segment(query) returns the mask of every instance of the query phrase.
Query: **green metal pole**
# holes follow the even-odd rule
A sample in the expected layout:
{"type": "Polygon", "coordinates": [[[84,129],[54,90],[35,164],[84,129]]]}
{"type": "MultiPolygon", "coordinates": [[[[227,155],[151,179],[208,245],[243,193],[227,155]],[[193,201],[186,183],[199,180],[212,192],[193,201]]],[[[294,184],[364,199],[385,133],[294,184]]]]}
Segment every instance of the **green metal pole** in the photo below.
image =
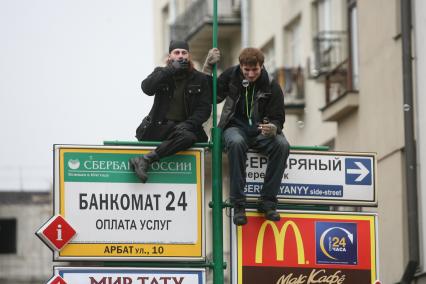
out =
{"type": "MultiPolygon", "coordinates": [[[[102,143],[106,146],[156,146],[160,145],[163,141],[130,141],[110,140],[106,140],[102,143]]],[[[212,147],[211,142],[197,142],[199,143],[195,143],[192,147],[202,147],[200,148],[212,147]]]]}
{"type": "MultiPolygon", "coordinates": [[[[218,65],[214,64],[213,69],[213,128],[217,128],[217,66],[218,65]]],[[[212,38],[213,44],[213,48],[217,48],[217,33],[218,29],[217,16],[217,0],[214,0],[213,3],[213,40],[212,38]]]]}
{"type": "MultiPolygon", "coordinates": [[[[212,155],[212,188],[213,210],[213,265],[214,263],[213,272],[213,284],[224,284],[224,272],[223,249],[223,212],[222,181],[222,145],[221,130],[217,126],[217,67],[215,63],[213,70],[213,119],[212,138],[213,142],[212,155]]],[[[213,0],[213,48],[217,47],[217,33],[218,29],[217,14],[217,0],[213,0]]]]}

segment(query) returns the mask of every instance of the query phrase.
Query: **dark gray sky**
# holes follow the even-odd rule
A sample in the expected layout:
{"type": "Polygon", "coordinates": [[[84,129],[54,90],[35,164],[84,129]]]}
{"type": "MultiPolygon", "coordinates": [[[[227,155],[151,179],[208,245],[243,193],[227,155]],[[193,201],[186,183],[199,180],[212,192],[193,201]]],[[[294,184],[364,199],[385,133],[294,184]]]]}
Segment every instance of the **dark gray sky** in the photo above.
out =
{"type": "Polygon", "coordinates": [[[152,0],[0,0],[0,172],[0,190],[49,190],[52,182],[52,144],[102,144],[104,140],[135,140],[134,133],[137,126],[152,104],[152,100],[140,91],[140,82],[153,70],[153,37],[152,0]]]}

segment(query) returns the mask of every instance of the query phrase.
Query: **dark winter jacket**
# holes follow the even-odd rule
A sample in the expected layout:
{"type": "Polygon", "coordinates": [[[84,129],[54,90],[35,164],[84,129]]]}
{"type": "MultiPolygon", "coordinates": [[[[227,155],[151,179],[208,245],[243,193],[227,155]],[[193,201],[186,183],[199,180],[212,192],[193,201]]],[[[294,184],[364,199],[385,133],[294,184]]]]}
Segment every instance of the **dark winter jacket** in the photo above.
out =
{"type": "MultiPolygon", "coordinates": [[[[208,76],[195,70],[188,71],[188,76],[184,90],[184,102],[186,119],[182,124],[189,130],[196,133],[200,141],[201,137],[207,139],[206,134],[203,129],[202,124],[209,118],[211,110],[211,89],[208,76]]],[[[160,124],[166,121],[166,116],[169,110],[171,99],[173,96],[175,86],[173,73],[169,67],[157,67],[144,81],[143,79],[141,86],[144,93],[150,96],[155,96],[153,105],[149,114],[153,123],[160,124]]]]}
{"type": "MultiPolygon", "coordinates": [[[[281,133],[285,119],[284,100],[283,92],[277,82],[271,79],[265,69],[262,69],[260,77],[256,81],[256,90],[253,107],[253,123],[257,124],[261,123],[266,116],[271,124],[272,122],[277,128],[277,133],[281,133]]],[[[223,129],[227,128],[231,120],[234,115],[237,104],[240,99],[243,92],[242,82],[243,78],[239,65],[231,67],[224,71],[218,78],[218,103],[226,99],[218,126],[223,129]]]]}

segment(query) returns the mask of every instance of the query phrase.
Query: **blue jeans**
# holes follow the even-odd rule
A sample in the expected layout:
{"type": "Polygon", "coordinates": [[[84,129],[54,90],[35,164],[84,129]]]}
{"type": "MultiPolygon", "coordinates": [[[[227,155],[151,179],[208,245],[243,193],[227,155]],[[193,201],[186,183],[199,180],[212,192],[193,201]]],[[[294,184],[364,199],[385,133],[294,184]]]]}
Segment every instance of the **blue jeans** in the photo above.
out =
{"type": "Polygon", "coordinates": [[[277,203],[277,195],[279,191],[289,152],[290,145],[282,133],[272,137],[267,137],[261,134],[251,137],[246,134],[241,128],[235,127],[230,127],[225,129],[223,135],[225,151],[227,152],[229,165],[230,187],[230,198],[233,203],[245,203],[245,198],[244,189],[246,182],[246,167],[247,153],[250,148],[258,151],[268,157],[268,162],[264,182],[261,193],[261,202],[268,203],[272,206],[277,203]]]}

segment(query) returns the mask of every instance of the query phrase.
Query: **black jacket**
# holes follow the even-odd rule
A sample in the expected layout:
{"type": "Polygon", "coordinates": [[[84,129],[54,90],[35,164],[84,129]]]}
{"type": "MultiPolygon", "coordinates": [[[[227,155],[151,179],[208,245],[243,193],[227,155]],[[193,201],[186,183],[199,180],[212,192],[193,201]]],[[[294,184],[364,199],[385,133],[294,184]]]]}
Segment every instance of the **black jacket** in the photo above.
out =
{"type": "MultiPolygon", "coordinates": [[[[281,133],[285,119],[284,100],[284,96],[281,88],[276,81],[271,79],[265,69],[262,69],[260,77],[256,81],[256,91],[254,100],[253,113],[254,123],[262,123],[263,118],[267,117],[271,123],[277,126],[277,133],[281,133]]],[[[238,102],[243,92],[242,82],[243,78],[239,65],[228,68],[218,77],[218,103],[226,99],[218,126],[223,129],[226,129],[233,116],[238,102]]]]}
{"type": "MultiPolygon", "coordinates": [[[[206,140],[207,136],[203,129],[202,124],[209,118],[211,110],[211,89],[208,76],[195,70],[188,71],[188,77],[184,91],[184,97],[185,113],[186,119],[183,123],[186,129],[196,133],[199,139],[206,140]]],[[[152,122],[160,124],[165,121],[169,108],[171,99],[173,96],[175,85],[171,70],[167,67],[157,67],[144,81],[143,79],[141,86],[144,93],[150,96],[155,96],[153,105],[149,114],[152,122]]]]}

